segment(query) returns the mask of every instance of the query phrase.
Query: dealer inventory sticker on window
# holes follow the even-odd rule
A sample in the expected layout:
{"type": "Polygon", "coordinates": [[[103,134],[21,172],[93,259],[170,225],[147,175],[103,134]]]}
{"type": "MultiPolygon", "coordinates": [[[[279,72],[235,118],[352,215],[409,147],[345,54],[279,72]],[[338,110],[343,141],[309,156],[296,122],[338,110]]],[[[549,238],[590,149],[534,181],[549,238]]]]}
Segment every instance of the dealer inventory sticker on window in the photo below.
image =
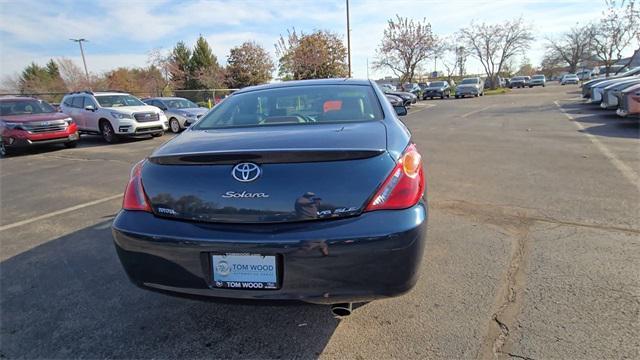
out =
{"type": "Polygon", "coordinates": [[[213,279],[213,286],[220,288],[232,288],[252,290],[257,289],[277,289],[277,269],[275,256],[266,256],[254,254],[226,254],[224,255],[212,255],[213,279]]]}

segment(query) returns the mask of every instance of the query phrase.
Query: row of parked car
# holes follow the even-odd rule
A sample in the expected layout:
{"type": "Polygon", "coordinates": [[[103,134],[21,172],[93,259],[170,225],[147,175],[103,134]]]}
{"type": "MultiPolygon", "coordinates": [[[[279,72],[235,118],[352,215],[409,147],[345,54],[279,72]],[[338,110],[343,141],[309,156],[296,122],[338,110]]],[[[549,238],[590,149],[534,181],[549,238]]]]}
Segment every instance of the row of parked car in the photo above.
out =
{"type": "Polygon", "coordinates": [[[55,144],[62,144],[67,147],[75,147],[82,133],[100,135],[107,143],[116,143],[123,137],[136,137],[144,135],[155,137],[162,136],[165,131],[179,132],[189,126],[206,113],[210,109],[200,107],[187,99],[175,97],[165,97],[149,98],[142,100],[130,94],[117,91],[100,92],[82,91],[65,95],[58,109],[45,101],[28,96],[8,96],[0,97],[0,155],[4,156],[14,149],[36,145],[55,144]]]}
{"type": "Polygon", "coordinates": [[[602,109],[615,110],[618,115],[622,117],[633,117],[640,120],[640,67],[636,67],[626,72],[612,76],[593,79],[582,84],[582,95],[586,100],[587,103],[599,105],[602,109]]]}
{"type": "Polygon", "coordinates": [[[395,106],[399,105],[408,106],[415,103],[420,99],[424,100],[437,98],[442,99],[449,98],[453,95],[456,98],[462,98],[467,96],[476,97],[484,95],[484,81],[478,77],[465,78],[457,85],[452,81],[438,80],[427,83],[405,84],[399,91],[396,86],[389,84],[382,84],[380,86],[390,102],[395,106]]]}

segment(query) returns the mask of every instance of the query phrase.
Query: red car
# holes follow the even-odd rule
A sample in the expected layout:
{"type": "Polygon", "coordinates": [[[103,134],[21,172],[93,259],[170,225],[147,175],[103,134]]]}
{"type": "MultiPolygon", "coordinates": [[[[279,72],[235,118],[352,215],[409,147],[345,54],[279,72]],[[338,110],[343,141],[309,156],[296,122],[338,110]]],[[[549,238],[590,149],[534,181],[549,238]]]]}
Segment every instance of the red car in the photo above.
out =
{"type": "Polygon", "coordinates": [[[77,126],[68,115],[58,112],[47,102],[29,97],[0,97],[0,156],[4,156],[14,148],[48,144],[62,144],[69,148],[75,147],[79,138],[77,126]]]}

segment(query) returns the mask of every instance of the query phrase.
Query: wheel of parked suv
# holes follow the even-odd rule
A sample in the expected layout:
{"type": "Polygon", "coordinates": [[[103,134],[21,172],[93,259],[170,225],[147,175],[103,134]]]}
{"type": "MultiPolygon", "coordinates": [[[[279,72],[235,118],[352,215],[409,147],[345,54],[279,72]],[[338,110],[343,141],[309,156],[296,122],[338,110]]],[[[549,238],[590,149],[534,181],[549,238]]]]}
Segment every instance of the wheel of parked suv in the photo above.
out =
{"type": "Polygon", "coordinates": [[[169,124],[170,130],[174,133],[178,133],[180,130],[180,126],[179,121],[175,118],[171,118],[169,124]]]}
{"type": "Polygon", "coordinates": [[[64,146],[67,148],[75,148],[77,145],[77,141],[72,141],[64,143],[64,146]]]}
{"type": "Polygon", "coordinates": [[[445,93],[441,94],[440,99],[444,99],[445,95],[443,94],[445,93]]]}
{"type": "Polygon", "coordinates": [[[8,155],[8,149],[7,149],[2,141],[0,141],[0,157],[4,157],[8,155]]]}
{"type": "Polygon", "coordinates": [[[459,99],[459,95],[455,95],[455,98],[458,99],[459,99]]]}
{"type": "Polygon", "coordinates": [[[113,128],[109,122],[105,120],[103,120],[100,124],[100,128],[103,139],[108,143],[113,144],[113,143],[117,143],[119,139],[118,138],[113,129],[113,128]]]}
{"type": "Polygon", "coordinates": [[[150,134],[153,136],[151,137],[160,137],[164,135],[164,131],[160,132],[150,134]]]}

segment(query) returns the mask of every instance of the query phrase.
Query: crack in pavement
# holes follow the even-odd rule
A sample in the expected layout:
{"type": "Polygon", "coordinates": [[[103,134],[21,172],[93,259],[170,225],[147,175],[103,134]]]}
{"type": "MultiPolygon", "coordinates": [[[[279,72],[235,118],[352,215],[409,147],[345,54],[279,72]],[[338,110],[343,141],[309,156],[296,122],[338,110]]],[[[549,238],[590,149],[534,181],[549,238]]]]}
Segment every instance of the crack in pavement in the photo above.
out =
{"type": "Polygon", "coordinates": [[[116,159],[106,159],[100,158],[94,159],[78,157],[66,156],[57,155],[49,154],[42,154],[38,156],[40,157],[47,158],[52,158],[62,160],[78,161],[82,161],[95,162],[93,161],[101,162],[105,161],[122,163],[126,164],[130,164],[130,162],[122,160],[116,159]]]}
{"type": "Polygon", "coordinates": [[[585,223],[576,221],[566,220],[561,220],[544,214],[541,210],[529,208],[505,205],[486,203],[474,203],[463,200],[442,200],[438,201],[429,201],[430,207],[452,212],[460,215],[483,214],[483,218],[500,216],[504,218],[502,222],[507,221],[521,220],[525,219],[530,221],[561,225],[622,232],[634,234],[640,234],[640,229],[615,225],[585,223]]]}
{"type": "Polygon", "coordinates": [[[442,210],[461,216],[471,217],[480,223],[490,226],[496,227],[498,231],[512,238],[512,253],[505,273],[494,302],[496,311],[492,314],[484,340],[476,355],[477,359],[496,359],[506,356],[516,357],[526,359],[530,358],[505,352],[503,349],[510,334],[510,327],[515,324],[522,308],[526,278],[524,271],[529,252],[531,227],[537,223],[541,223],[579,227],[638,234],[640,230],[611,225],[587,224],[571,221],[559,220],[549,216],[541,215],[541,210],[529,208],[485,203],[481,204],[460,200],[430,201],[431,208],[442,210]]]}

